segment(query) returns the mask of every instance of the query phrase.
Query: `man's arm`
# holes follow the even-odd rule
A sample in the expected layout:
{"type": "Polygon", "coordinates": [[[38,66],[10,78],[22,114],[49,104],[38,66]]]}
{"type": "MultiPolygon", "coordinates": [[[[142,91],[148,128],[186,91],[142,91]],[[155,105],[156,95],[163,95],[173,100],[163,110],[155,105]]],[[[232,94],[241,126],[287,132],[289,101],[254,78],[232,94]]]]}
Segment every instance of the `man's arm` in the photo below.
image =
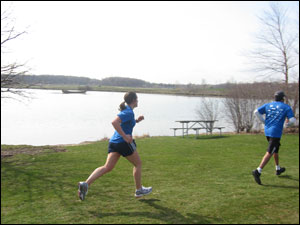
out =
{"type": "Polygon", "coordinates": [[[293,117],[289,119],[288,120],[286,124],[286,127],[291,127],[295,125],[296,123],[296,119],[297,118],[293,117]]]}
{"type": "Polygon", "coordinates": [[[263,124],[265,124],[265,120],[262,114],[261,115],[257,109],[254,111],[254,113],[263,124]]]}

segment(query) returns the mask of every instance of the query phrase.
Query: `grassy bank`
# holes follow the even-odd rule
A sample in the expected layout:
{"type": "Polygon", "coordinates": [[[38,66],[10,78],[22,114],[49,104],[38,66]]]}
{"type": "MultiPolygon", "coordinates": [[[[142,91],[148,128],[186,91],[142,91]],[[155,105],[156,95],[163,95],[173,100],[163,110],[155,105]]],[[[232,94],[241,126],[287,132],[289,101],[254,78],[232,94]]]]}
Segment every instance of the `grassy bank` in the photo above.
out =
{"type": "MultiPolygon", "coordinates": [[[[280,153],[280,164],[286,167],[287,171],[279,177],[275,176],[275,168],[273,160],[268,164],[264,170],[261,178],[264,185],[260,186],[255,183],[250,172],[258,166],[267,146],[264,135],[226,135],[222,137],[216,136],[203,136],[199,139],[175,137],[157,137],[137,139],[138,150],[143,162],[143,186],[153,186],[153,194],[138,200],[134,198],[134,185],[132,175],[132,166],[122,157],[113,171],[96,181],[90,188],[86,200],[82,203],[77,196],[77,182],[86,179],[95,168],[105,163],[108,143],[104,141],[78,146],[60,146],[60,151],[55,151],[46,146],[47,151],[37,154],[19,154],[1,159],[1,217],[2,223],[132,223],[169,223],[184,224],[195,223],[200,224],[221,223],[299,223],[299,135],[283,135],[280,153]]],[[[1,150],[12,151],[19,147],[2,145],[1,150]]]]}
{"type": "MultiPolygon", "coordinates": [[[[124,92],[133,91],[137,93],[161,94],[173,95],[192,96],[213,96],[220,97],[225,96],[225,90],[223,89],[214,88],[208,89],[197,89],[175,88],[147,88],[125,87],[103,86],[97,87],[99,86],[91,86],[89,90],[90,91],[95,91],[116,92],[124,92]]],[[[37,89],[58,90],[66,89],[73,90],[78,90],[84,87],[82,87],[75,85],[44,85],[40,86],[39,85],[35,86],[31,86],[28,88],[33,89],[37,89]]],[[[25,88],[27,87],[22,87],[25,88]]]]}

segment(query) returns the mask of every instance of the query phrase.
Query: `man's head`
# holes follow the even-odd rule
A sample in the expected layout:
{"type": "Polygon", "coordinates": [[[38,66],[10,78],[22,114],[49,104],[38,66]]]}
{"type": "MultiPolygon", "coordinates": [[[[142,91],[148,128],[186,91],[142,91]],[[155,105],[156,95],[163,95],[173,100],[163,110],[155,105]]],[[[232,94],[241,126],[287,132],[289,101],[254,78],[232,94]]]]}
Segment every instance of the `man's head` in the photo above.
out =
{"type": "Polygon", "coordinates": [[[284,101],[284,97],[286,96],[284,92],[282,91],[279,91],[275,92],[274,98],[275,96],[275,101],[284,101]]]}

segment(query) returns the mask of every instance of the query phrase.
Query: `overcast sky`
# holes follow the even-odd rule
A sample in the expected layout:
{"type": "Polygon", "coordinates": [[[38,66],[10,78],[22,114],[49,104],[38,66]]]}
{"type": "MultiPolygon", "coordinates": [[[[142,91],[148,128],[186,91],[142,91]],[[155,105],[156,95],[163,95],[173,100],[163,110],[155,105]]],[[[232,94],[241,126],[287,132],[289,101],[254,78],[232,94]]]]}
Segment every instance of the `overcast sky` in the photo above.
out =
{"type": "MultiPolygon", "coordinates": [[[[255,74],[247,72],[247,59],[244,55],[245,51],[250,50],[253,46],[255,33],[260,29],[257,16],[262,15],[263,11],[269,8],[269,2],[144,2],[69,2],[41,2],[35,1],[5,2],[1,1],[1,6],[3,10],[2,4],[9,5],[16,29],[20,31],[27,30],[26,34],[11,42],[7,49],[6,58],[20,62],[26,62],[31,74],[40,75],[45,74],[81,76],[99,79],[112,76],[130,77],[158,83],[178,83],[182,84],[193,83],[200,84],[204,81],[211,84],[222,83],[229,81],[252,81],[256,78],[255,74]]],[[[298,2],[281,2],[282,5],[299,14],[299,6],[298,2]]]]}

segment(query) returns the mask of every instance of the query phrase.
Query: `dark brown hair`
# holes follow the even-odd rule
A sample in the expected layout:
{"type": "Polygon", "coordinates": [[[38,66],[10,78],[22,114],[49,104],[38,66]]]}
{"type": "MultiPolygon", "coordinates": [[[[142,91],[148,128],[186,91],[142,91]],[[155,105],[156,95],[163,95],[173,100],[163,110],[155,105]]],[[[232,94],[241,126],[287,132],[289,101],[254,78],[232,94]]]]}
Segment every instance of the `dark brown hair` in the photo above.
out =
{"type": "Polygon", "coordinates": [[[124,96],[124,102],[121,103],[119,107],[119,110],[122,111],[125,109],[126,109],[125,102],[128,106],[130,104],[137,99],[137,96],[135,92],[127,92],[124,96]]]}

